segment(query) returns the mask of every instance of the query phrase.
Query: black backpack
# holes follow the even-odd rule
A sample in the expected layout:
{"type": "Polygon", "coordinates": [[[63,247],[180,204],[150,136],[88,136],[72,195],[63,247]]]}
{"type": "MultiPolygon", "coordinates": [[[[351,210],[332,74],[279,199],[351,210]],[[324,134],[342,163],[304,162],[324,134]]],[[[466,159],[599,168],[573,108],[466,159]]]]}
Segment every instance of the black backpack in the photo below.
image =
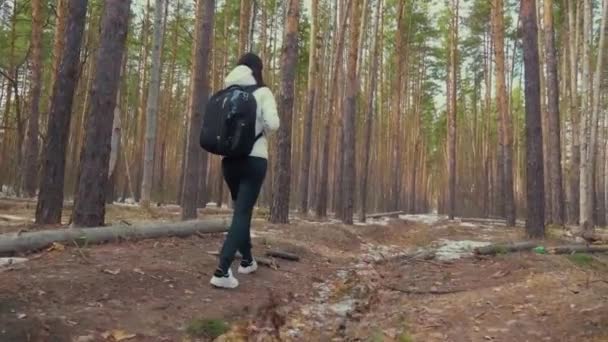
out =
{"type": "Polygon", "coordinates": [[[207,151],[214,154],[229,157],[244,157],[250,154],[254,144],[264,133],[255,134],[256,115],[257,103],[252,93],[260,86],[242,86],[234,85],[215,93],[209,100],[203,117],[200,135],[200,146],[207,151]]]}

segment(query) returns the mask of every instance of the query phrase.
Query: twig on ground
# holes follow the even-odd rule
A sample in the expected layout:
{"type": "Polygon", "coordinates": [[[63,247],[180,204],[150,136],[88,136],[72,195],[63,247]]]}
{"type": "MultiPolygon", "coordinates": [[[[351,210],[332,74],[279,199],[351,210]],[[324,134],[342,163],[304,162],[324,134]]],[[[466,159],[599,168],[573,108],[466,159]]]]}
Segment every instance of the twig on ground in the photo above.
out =
{"type": "Polygon", "coordinates": [[[266,255],[270,257],[279,258],[291,261],[299,261],[300,257],[299,256],[292,253],[285,252],[279,251],[275,251],[271,250],[266,252],[266,255]]]}
{"type": "Polygon", "coordinates": [[[81,248],[75,240],[72,240],[73,245],[77,248],[76,249],[83,260],[84,262],[88,264],[91,263],[87,256],[84,254],[81,248]]]}
{"type": "Polygon", "coordinates": [[[428,294],[439,295],[457,293],[461,292],[465,292],[468,290],[464,289],[459,289],[437,290],[428,290],[408,289],[404,289],[396,287],[389,285],[384,285],[385,288],[390,290],[399,292],[407,294],[423,295],[428,294]]]}

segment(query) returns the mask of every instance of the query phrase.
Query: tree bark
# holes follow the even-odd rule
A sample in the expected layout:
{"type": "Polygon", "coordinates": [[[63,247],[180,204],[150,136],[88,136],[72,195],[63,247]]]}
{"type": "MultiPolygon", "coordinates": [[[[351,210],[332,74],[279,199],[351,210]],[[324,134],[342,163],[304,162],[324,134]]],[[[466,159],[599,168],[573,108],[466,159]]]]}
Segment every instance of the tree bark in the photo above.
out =
{"type": "Polygon", "coordinates": [[[580,176],[579,172],[580,164],[580,141],[579,130],[580,122],[580,114],[578,96],[578,38],[580,30],[578,10],[579,0],[569,0],[568,19],[569,30],[570,86],[569,100],[570,110],[570,118],[572,127],[571,162],[569,168],[568,207],[568,223],[579,223],[579,210],[580,200],[579,196],[580,176]]]}
{"type": "MultiPolygon", "coordinates": [[[[596,67],[592,85],[593,89],[591,108],[590,129],[590,136],[587,154],[588,165],[586,177],[590,183],[589,190],[589,208],[586,214],[591,220],[590,224],[586,225],[587,229],[592,229],[595,223],[594,217],[596,198],[595,176],[597,155],[597,142],[601,94],[602,86],[602,76],[605,48],[605,40],[606,26],[608,18],[608,1],[602,0],[602,15],[596,67]]],[[[580,222],[585,226],[585,219],[580,222]]]]}
{"type": "Polygon", "coordinates": [[[80,50],[86,15],[87,5],[87,0],[69,0],[65,35],[65,44],[61,56],[60,66],[56,73],[51,100],[51,109],[49,115],[47,131],[47,138],[43,160],[43,168],[36,212],[36,224],[54,224],[61,223],[61,216],[64,194],[64,177],[67,141],[69,130],[74,91],[78,79],[80,50]]]}
{"type": "Polygon", "coordinates": [[[320,67],[319,52],[319,45],[321,42],[318,36],[318,0],[312,0],[311,7],[311,24],[309,54],[308,79],[307,102],[304,126],[304,134],[302,148],[302,167],[300,183],[300,210],[302,214],[307,215],[309,208],[309,183],[310,175],[312,146],[311,141],[313,125],[313,117],[316,100],[316,90],[319,86],[320,82],[317,77],[320,67]]]}
{"type": "Polygon", "coordinates": [[[106,0],[102,20],[100,44],[96,60],[95,76],[90,93],[91,102],[87,117],[87,123],[84,147],[81,153],[79,185],[74,207],[73,222],[75,226],[91,227],[104,225],[105,217],[105,193],[108,181],[108,174],[113,117],[120,80],[120,73],[128,28],[130,9],[130,0],[106,0]]]}
{"type": "Polygon", "coordinates": [[[496,89],[497,105],[500,117],[501,138],[500,142],[503,160],[502,185],[504,212],[508,226],[514,226],[516,218],[516,210],[513,189],[512,143],[511,139],[512,135],[511,128],[512,124],[507,101],[508,99],[506,86],[505,67],[504,44],[504,9],[503,0],[493,0],[493,15],[494,47],[496,70],[496,89]]]}
{"type": "Polygon", "coordinates": [[[282,72],[281,81],[281,91],[279,112],[282,116],[278,137],[278,153],[275,172],[273,181],[274,187],[270,217],[271,223],[288,223],[291,176],[291,130],[294,107],[294,90],[296,68],[297,64],[298,42],[298,26],[300,5],[298,0],[289,0],[288,7],[287,17],[285,25],[285,37],[281,60],[281,68],[282,72]]]}
{"type": "Polygon", "coordinates": [[[591,98],[591,93],[592,89],[590,73],[591,63],[592,25],[592,16],[591,0],[584,0],[583,7],[583,34],[582,81],[582,106],[580,128],[580,156],[581,160],[579,168],[580,172],[580,176],[579,196],[580,204],[579,208],[580,214],[579,224],[583,227],[593,226],[593,191],[592,168],[591,139],[592,113],[591,98]]]}
{"type": "Polygon", "coordinates": [[[545,48],[547,57],[546,62],[548,113],[548,142],[549,156],[548,156],[551,178],[549,181],[551,188],[551,215],[550,222],[561,226],[564,222],[564,198],[562,184],[561,151],[560,125],[559,110],[559,87],[558,70],[557,53],[555,45],[555,36],[553,24],[553,0],[544,0],[544,14],[545,48]]]}
{"type": "Polygon", "coordinates": [[[251,20],[252,0],[241,0],[240,13],[238,52],[239,56],[246,52],[249,48],[248,40],[250,24],[251,20]]]}
{"type": "Polygon", "coordinates": [[[330,152],[332,144],[331,133],[332,113],[337,108],[335,98],[338,91],[338,76],[343,54],[343,48],[344,44],[347,20],[353,0],[348,0],[339,30],[337,33],[338,37],[335,46],[335,58],[332,62],[334,69],[330,84],[327,108],[323,130],[322,155],[320,177],[317,193],[316,214],[318,218],[325,218],[327,214],[328,197],[329,163],[330,152]]]}
{"type": "Polygon", "coordinates": [[[59,64],[62,59],[62,54],[64,50],[65,43],[64,36],[65,38],[65,33],[67,10],[69,0],[57,0],[56,5],[56,18],[53,42],[52,59],[51,84],[54,84],[56,75],[58,71],[59,64]]]}
{"type": "Polygon", "coordinates": [[[343,212],[343,222],[346,224],[353,224],[353,218],[355,202],[356,168],[356,130],[357,98],[359,87],[358,77],[357,73],[358,67],[358,46],[361,15],[361,0],[353,0],[355,1],[350,24],[351,28],[351,41],[349,55],[346,89],[346,103],[344,107],[343,126],[344,143],[342,151],[344,152],[344,165],[341,180],[343,184],[342,188],[343,192],[342,200],[343,212]]]}
{"type": "Polygon", "coordinates": [[[143,178],[141,186],[141,196],[140,203],[143,208],[149,208],[153,179],[154,159],[156,143],[160,83],[161,63],[161,48],[164,32],[162,24],[164,13],[163,0],[155,0],[154,25],[152,56],[151,80],[149,84],[147,100],[145,143],[144,149],[143,174],[143,178]]]}
{"type": "Polygon", "coordinates": [[[202,115],[210,93],[210,87],[209,70],[213,39],[213,32],[215,8],[215,0],[199,0],[197,5],[195,33],[196,31],[196,39],[192,54],[192,73],[190,89],[190,122],[188,135],[182,203],[182,220],[195,219],[197,215],[198,198],[197,194],[199,185],[201,152],[198,141],[202,115]]]}
{"type": "Polygon", "coordinates": [[[30,111],[25,147],[25,155],[23,171],[23,190],[25,196],[32,197],[36,194],[37,183],[39,146],[39,109],[42,85],[42,29],[43,23],[42,4],[42,0],[32,0],[31,4],[32,8],[32,24],[31,43],[32,65],[32,87],[30,91],[30,111]]]}
{"type": "Polygon", "coordinates": [[[359,218],[360,222],[365,222],[368,202],[368,179],[370,171],[370,157],[372,132],[374,123],[374,109],[375,97],[378,79],[378,74],[380,47],[381,36],[379,36],[380,30],[380,19],[382,16],[382,6],[383,0],[377,0],[376,13],[374,25],[373,40],[373,51],[369,56],[369,64],[371,65],[370,74],[370,84],[367,98],[368,100],[366,111],[365,132],[365,140],[363,146],[364,151],[363,156],[364,160],[361,175],[362,180],[360,189],[361,193],[361,200],[359,218]]]}
{"type": "Polygon", "coordinates": [[[457,57],[458,41],[458,14],[459,0],[452,0],[452,13],[450,35],[450,62],[449,81],[450,85],[448,123],[448,215],[451,221],[455,218],[456,212],[456,146],[457,138],[456,140],[457,88],[457,65],[458,61],[457,57]]]}
{"type": "Polygon", "coordinates": [[[544,184],[542,138],[540,103],[540,84],[537,28],[536,9],[535,0],[521,0],[521,19],[523,31],[523,43],[525,74],[526,149],[526,157],[527,161],[526,174],[527,208],[526,230],[528,235],[533,238],[539,238],[544,237],[545,231],[544,206],[544,184]]]}

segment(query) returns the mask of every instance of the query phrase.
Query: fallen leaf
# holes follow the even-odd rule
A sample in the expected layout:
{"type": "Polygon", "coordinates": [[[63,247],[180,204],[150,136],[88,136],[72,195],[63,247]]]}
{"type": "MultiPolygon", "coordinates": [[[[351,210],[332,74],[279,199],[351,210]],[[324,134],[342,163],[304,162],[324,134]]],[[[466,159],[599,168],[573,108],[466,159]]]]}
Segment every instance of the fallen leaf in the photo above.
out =
{"type": "Polygon", "coordinates": [[[114,269],[116,270],[108,269],[103,269],[102,272],[107,273],[113,275],[118,275],[120,273],[120,269],[114,269]]]}
{"type": "Polygon", "coordinates": [[[91,342],[95,341],[95,337],[92,335],[88,335],[84,336],[80,336],[75,339],[74,342],[91,342]]]}
{"type": "Polygon", "coordinates": [[[145,274],[141,269],[137,268],[135,268],[134,270],[133,268],[133,272],[137,273],[141,275],[145,275],[145,274]]]}
{"type": "Polygon", "coordinates": [[[134,338],[136,337],[136,334],[130,334],[123,330],[114,330],[110,331],[107,331],[102,334],[102,337],[107,340],[114,341],[118,342],[134,338]]]}
{"type": "Polygon", "coordinates": [[[505,276],[509,274],[511,272],[508,270],[499,270],[499,271],[495,273],[490,277],[493,278],[500,278],[505,276]]]}
{"type": "Polygon", "coordinates": [[[194,292],[190,290],[186,289],[184,292],[186,293],[184,294],[189,294],[190,295],[194,294],[194,292]]]}
{"type": "Polygon", "coordinates": [[[475,332],[479,332],[480,330],[481,329],[477,326],[474,326],[474,330],[475,332]]]}
{"type": "Polygon", "coordinates": [[[27,314],[23,313],[19,313],[18,315],[17,313],[17,318],[20,319],[25,319],[27,316],[27,314]]]}
{"type": "Polygon", "coordinates": [[[60,243],[55,242],[46,250],[49,252],[53,251],[57,251],[60,252],[65,250],[65,246],[64,245],[60,243]]]}

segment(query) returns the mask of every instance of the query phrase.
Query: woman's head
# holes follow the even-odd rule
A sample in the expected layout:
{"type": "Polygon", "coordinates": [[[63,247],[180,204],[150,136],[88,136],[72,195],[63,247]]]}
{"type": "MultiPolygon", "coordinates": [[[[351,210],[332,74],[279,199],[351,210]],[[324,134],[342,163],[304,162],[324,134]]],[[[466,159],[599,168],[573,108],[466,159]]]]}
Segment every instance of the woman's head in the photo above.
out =
{"type": "Polygon", "coordinates": [[[262,73],[263,67],[263,63],[259,56],[253,53],[247,53],[242,55],[237,64],[240,65],[244,65],[248,67],[252,70],[252,74],[258,86],[265,86],[262,73]]]}

